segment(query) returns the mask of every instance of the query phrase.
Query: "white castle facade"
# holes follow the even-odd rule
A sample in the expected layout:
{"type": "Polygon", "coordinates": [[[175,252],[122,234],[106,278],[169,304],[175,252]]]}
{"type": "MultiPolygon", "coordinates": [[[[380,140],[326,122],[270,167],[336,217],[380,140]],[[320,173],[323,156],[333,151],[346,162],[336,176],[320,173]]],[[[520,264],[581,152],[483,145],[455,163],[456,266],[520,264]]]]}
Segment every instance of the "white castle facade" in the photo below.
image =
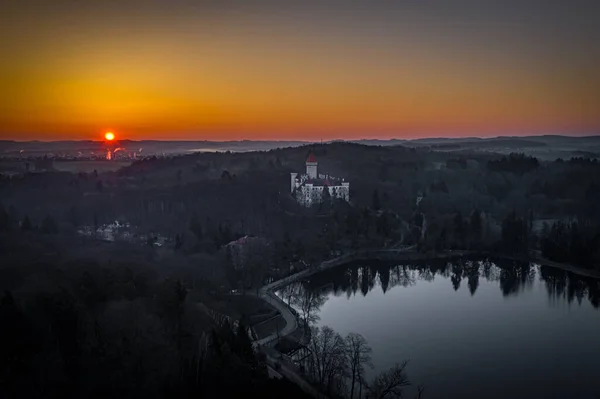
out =
{"type": "Polygon", "coordinates": [[[324,201],[328,192],[331,199],[335,198],[349,201],[349,197],[350,184],[342,179],[337,178],[324,174],[318,174],[318,163],[314,155],[311,153],[306,161],[306,174],[291,173],[291,192],[299,203],[307,207],[324,201]]]}

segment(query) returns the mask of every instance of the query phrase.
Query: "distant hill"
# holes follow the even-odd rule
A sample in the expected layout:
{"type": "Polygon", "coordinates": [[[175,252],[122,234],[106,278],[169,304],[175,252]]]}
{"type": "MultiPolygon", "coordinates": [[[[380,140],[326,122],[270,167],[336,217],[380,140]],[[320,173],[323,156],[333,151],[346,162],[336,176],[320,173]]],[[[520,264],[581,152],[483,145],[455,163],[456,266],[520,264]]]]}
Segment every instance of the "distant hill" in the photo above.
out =
{"type": "Polygon", "coordinates": [[[21,153],[25,156],[40,156],[48,154],[63,155],[75,155],[80,152],[86,156],[92,153],[105,152],[108,147],[121,147],[128,151],[142,152],[149,155],[170,154],[181,154],[195,152],[233,151],[237,152],[258,151],[265,151],[277,148],[294,147],[306,144],[308,142],[294,141],[228,141],[224,142],[206,141],[165,141],[147,140],[141,141],[121,140],[108,144],[102,141],[52,141],[48,142],[34,141],[19,142],[15,141],[0,141],[0,156],[15,156],[21,153]]]}
{"type": "MultiPolygon", "coordinates": [[[[328,142],[349,142],[373,146],[389,146],[428,147],[433,150],[444,151],[457,151],[461,150],[476,151],[506,152],[515,151],[552,151],[545,156],[567,156],[571,153],[585,151],[592,154],[600,153],[600,136],[575,137],[552,135],[543,136],[505,136],[490,138],[467,137],[461,138],[428,138],[408,140],[404,139],[387,139],[333,140],[328,142]],[[561,151],[566,153],[562,155],[555,152],[561,151]]],[[[165,154],[170,155],[200,152],[231,151],[235,152],[266,151],[279,148],[296,147],[313,143],[309,141],[253,141],[249,140],[231,141],[168,141],[146,140],[141,141],[121,140],[110,145],[121,147],[128,151],[142,152],[147,155],[156,155],[165,154]]],[[[27,156],[41,156],[49,154],[60,155],[75,155],[79,153],[87,155],[106,151],[107,143],[100,141],[23,141],[0,141],[0,156],[11,157],[22,155],[27,156]]]]}

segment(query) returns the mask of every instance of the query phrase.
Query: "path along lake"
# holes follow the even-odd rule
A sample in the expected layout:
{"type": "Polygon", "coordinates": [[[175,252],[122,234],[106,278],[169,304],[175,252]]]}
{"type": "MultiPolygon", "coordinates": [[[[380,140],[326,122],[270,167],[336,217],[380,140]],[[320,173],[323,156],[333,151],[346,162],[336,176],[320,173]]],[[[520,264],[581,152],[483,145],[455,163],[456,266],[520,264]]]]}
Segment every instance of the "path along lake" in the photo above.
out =
{"type": "Polygon", "coordinates": [[[286,287],[277,293],[313,326],[329,326],[343,336],[351,332],[362,334],[372,347],[374,368],[367,372],[368,379],[406,359],[410,360],[407,374],[414,384],[424,384],[427,399],[456,398],[466,399],[485,398],[600,398],[600,281],[580,278],[561,270],[529,263],[495,260],[461,259],[402,263],[360,262],[337,267],[286,287]]]}

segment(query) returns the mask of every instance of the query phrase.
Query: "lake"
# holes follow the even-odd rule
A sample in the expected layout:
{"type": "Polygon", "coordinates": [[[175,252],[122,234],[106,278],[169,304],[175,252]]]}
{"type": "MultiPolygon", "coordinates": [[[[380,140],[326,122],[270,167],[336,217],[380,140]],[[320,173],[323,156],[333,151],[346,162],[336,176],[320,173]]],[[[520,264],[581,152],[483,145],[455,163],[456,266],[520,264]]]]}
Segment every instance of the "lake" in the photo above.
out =
{"type": "Polygon", "coordinates": [[[463,260],[439,260],[406,264],[388,264],[373,261],[351,264],[326,271],[284,288],[277,293],[312,325],[330,327],[343,336],[351,332],[362,334],[372,346],[374,369],[368,371],[368,379],[406,359],[410,360],[408,374],[411,382],[425,385],[425,399],[450,398],[600,398],[600,285],[598,281],[578,278],[564,271],[533,264],[494,260],[463,260]]]}

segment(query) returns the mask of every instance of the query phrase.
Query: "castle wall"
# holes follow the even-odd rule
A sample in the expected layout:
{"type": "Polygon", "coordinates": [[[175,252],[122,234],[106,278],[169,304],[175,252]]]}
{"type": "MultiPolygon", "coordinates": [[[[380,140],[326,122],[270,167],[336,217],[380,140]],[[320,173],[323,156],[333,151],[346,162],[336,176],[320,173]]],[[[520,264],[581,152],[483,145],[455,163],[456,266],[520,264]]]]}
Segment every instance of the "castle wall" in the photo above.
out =
{"type": "Polygon", "coordinates": [[[331,186],[315,186],[311,183],[307,183],[312,179],[332,179],[339,180],[328,175],[318,174],[317,167],[317,162],[306,162],[306,174],[291,173],[291,192],[299,203],[308,207],[313,204],[322,202],[324,190],[327,189],[331,198],[336,198],[349,201],[350,197],[349,192],[349,183],[342,180],[341,185],[331,186]]]}
{"type": "Polygon", "coordinates": [[[307,207],[319,203],[323,201],[323,194],[325,189],[328,189],[331,198],[336,198],[349,201],[349,183],[342,183],[342,186],[314,186],[311,184],[306,184],[297,188],[296,193],[296,198],[298,202],[307,207]]]}

